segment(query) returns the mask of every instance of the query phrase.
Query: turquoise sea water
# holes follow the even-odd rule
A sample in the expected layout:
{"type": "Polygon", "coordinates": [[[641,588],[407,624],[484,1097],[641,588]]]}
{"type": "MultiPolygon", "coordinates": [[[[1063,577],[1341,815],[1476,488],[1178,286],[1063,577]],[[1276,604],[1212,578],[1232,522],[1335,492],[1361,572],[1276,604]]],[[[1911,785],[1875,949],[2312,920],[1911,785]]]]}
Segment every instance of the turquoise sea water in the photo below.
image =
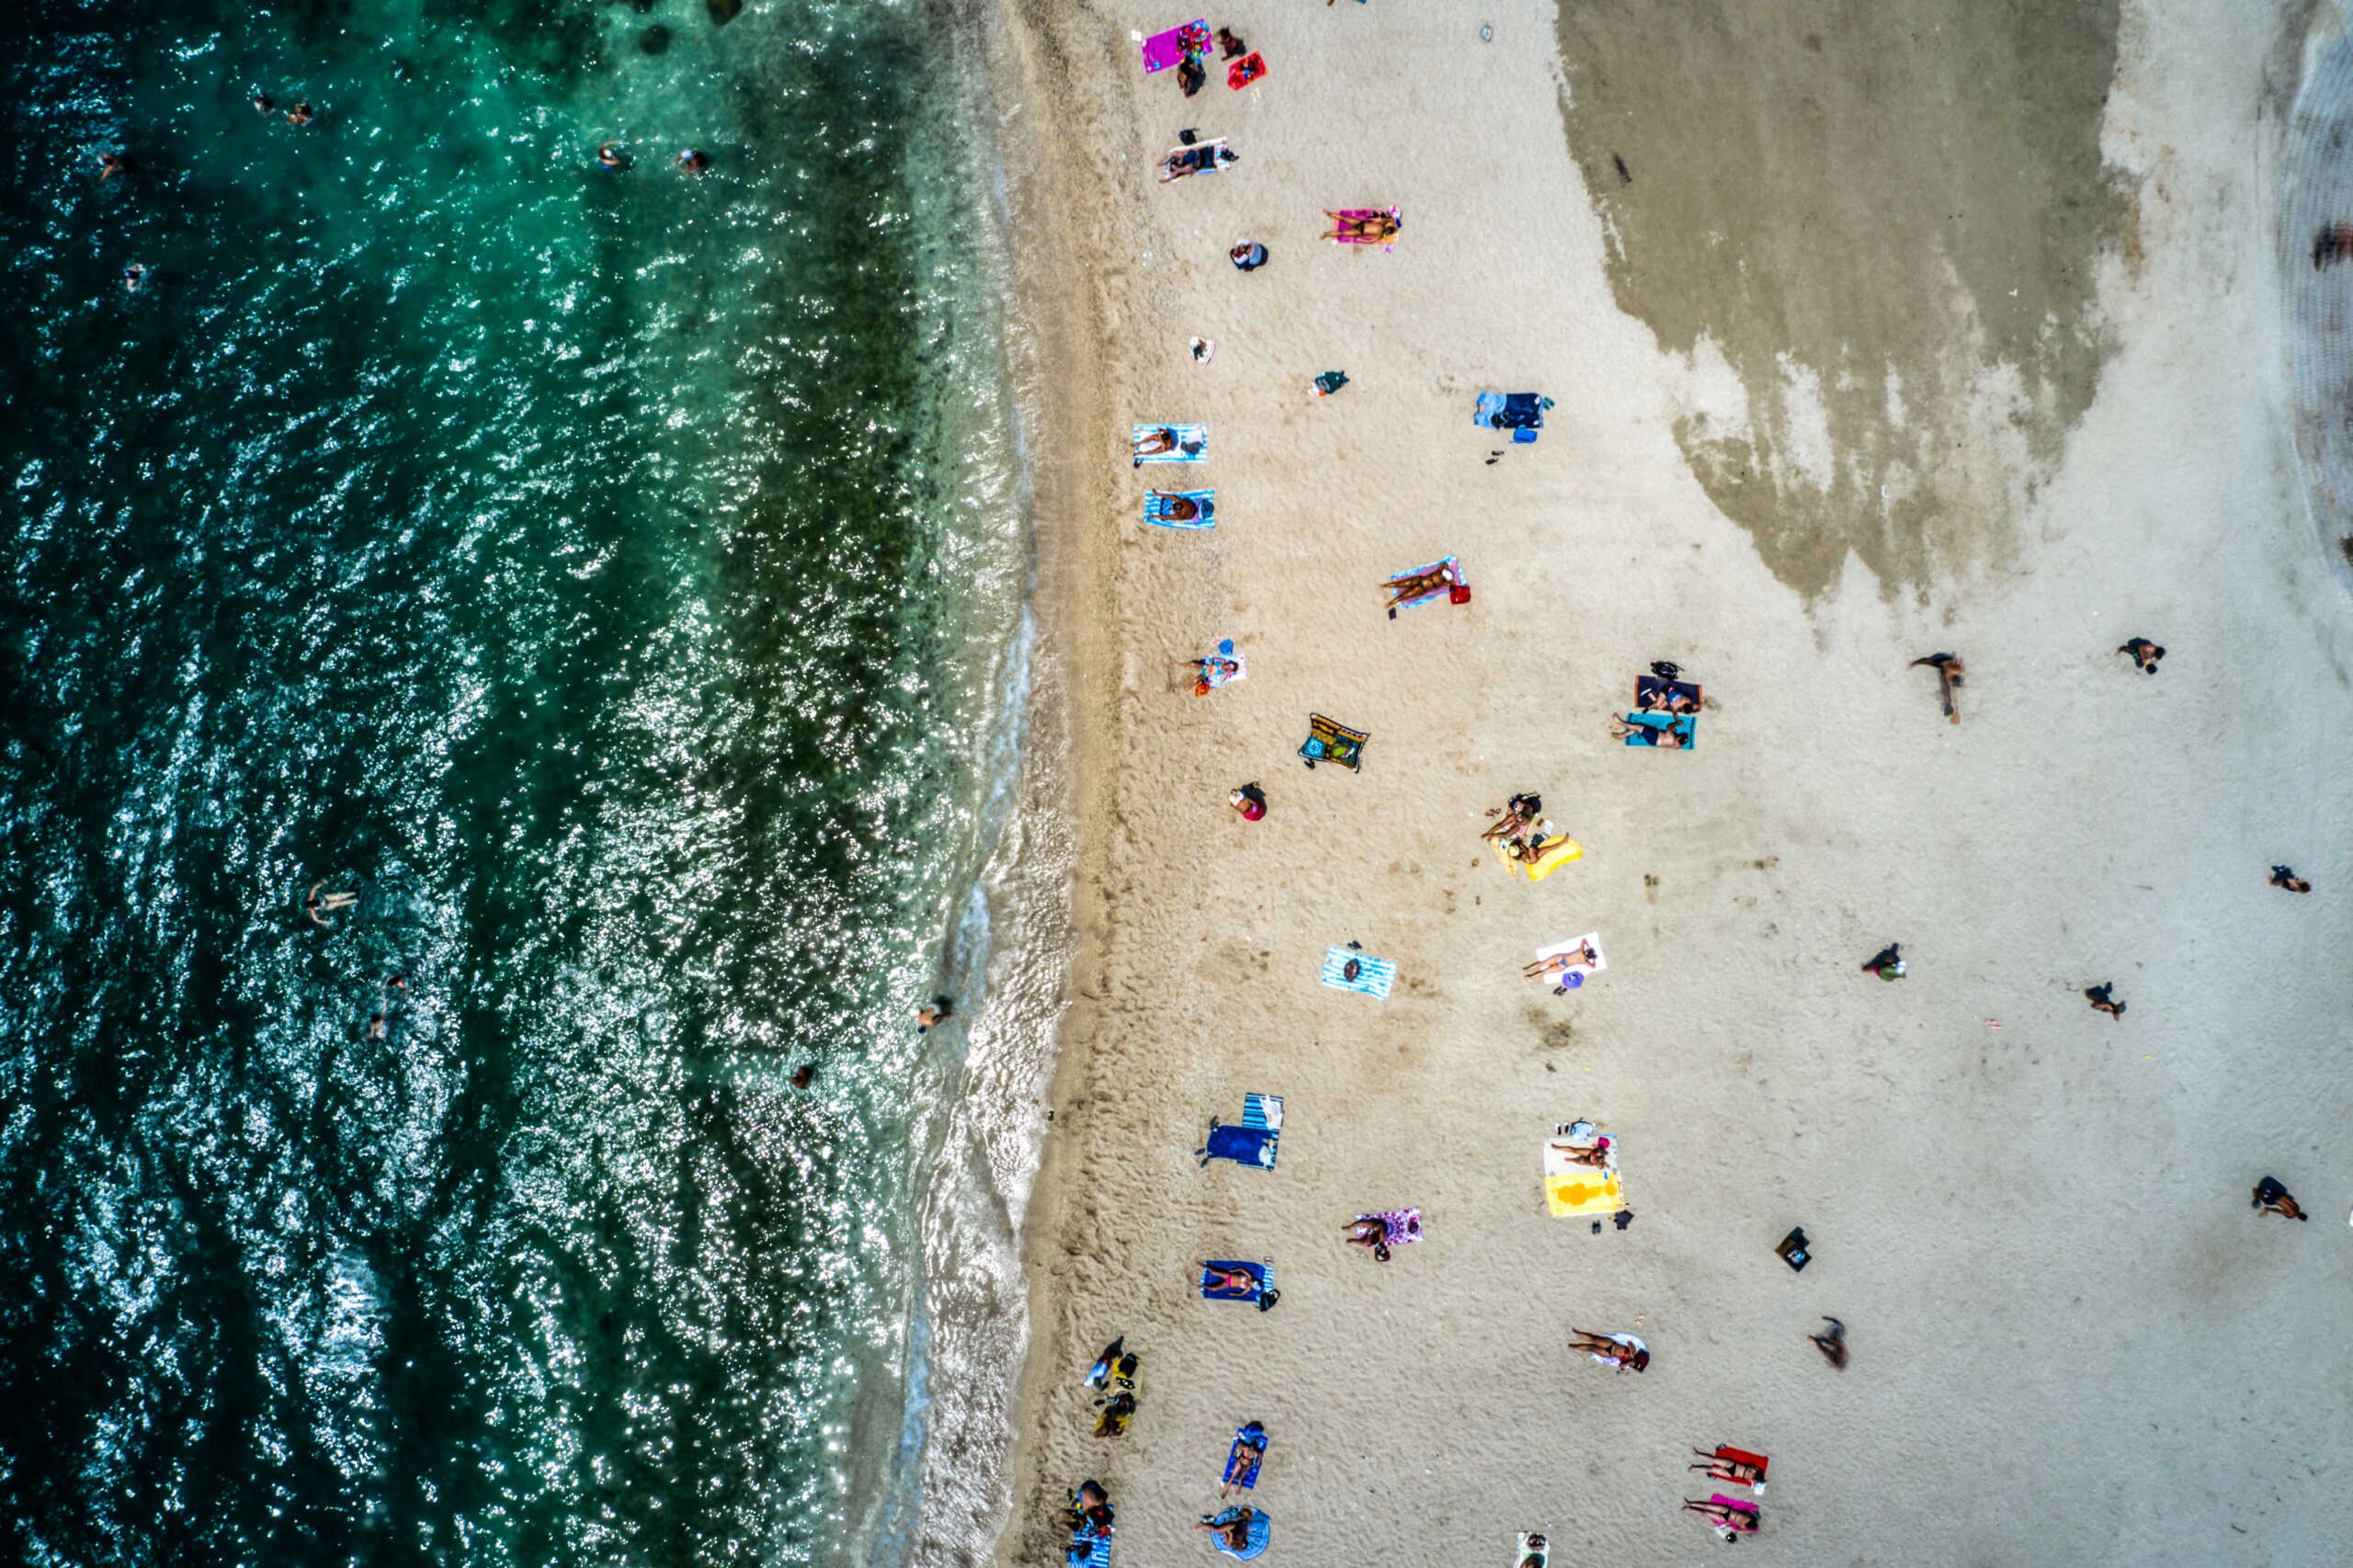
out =
{"type": "Polygon", "coordinates": [[[921,1378],[913,1216],[957,1079],[960,1026],[918,1040],[906,1012],[940,983],[974,984],[972,885],[1005,786],[1025,562],[1017,463],[989,311],[989,181],[964,135],[972,95],[953,41],[900,6],[763,0],[721,27],[701,0],[358,0],[271,6],[159,2],[11,6],[0,28],[7,110],[0,540],[0,1557],[37,1563],[783,1563],[836,1560],[904,1506],[907,1377],[921,1378]],[[316,885],[358,897],[324,929],[302,907],[316,885]],[[113,147],[134,167],[101,182],[95,153],[113,147]],[[600,170],[597,145],[619,140],[634,166],[600,170]]]}

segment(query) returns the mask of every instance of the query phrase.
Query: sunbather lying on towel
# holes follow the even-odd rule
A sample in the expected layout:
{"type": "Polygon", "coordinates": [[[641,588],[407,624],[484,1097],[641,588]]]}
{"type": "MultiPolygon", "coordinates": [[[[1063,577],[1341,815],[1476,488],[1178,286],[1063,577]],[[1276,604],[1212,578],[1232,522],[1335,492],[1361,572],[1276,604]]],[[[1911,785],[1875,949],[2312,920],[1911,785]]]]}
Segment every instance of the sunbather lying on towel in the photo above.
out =
{"type": "Polygon", "coordinates": [[[1700,1457],[1705,1462],[1686,1467],[1689,1470],[1705,1471],[1710,1478],[1728,1483],[1754,1485],[1762,1483],[1765,1473],[1763,1468],[1752,1462],[1725,1459],[1706,1451],[1694,1449],[1693,1452],[1700,1457]]]}
{"type": "Polygon", "coordinates": [[[1630,1370],[1639,1373],[1645,1369],[1650,1362],[1650,1354],[1632,1335],[1614,1336],[1597,1335],[1584,1331],[1573,1330],[1572,1350],[1590,1355],[1597,1362],[1610,1366],[1620,1373],[1630,1370]]]}
{"type": "Polygon", "coordinates": [[[1351,1244],[1369,1248],[1377,1261],[1388,1262],[1391,1256],[1389,1245],[1390,1234],[1386,1221],[1377,1217],[1365,1217],[1356,1220],[1345,1228],[1346,1240],[1351,1244]]]}
{"type": "Polygon", "coordinates": [[[1496,819],[1482,833],[1483,839],[1490,843],[1502,839],[1517,839],[1541,813],[1540,799],[1533,793],[1513,795],[1506,807],[1495,813],[1496,819]]]}
{"type": "Polygon", "coordinates": [[[1680,749],[1685,744],[1682,734],[1676,728],[1649,726],[1632,723],[1620,719],[1612,719],[1610,722],[1612,738],[1622,740],[1638,732],[1646,732],[1651,744],[1661,749],[1680,749]]]}
{"type": "Polygon", "coordinates": [[[1541,979],[1550,976],[1594,967],[1597,961],[1597,957],[1590,942],[1580,941],[1575,948],[1535,961],[1524,968],[1524,978],[1541,979]]]}
{"type": "Polygon", "coordinates": [[[1429,569],[1386,579],[1381,585],[1391,591],[1387,608],[1395,608],[1425,595],[1449,589],[1460,581],[1460,573],[1451,562],[1440,562],[1429,569]]]}
{"type": "Polygon", "coordinates": [[[1173,427],[1162,426],[1145,432],[1142,436],[1135,437],[1132,444],[1132,455],[1138,459],[1176,451],[1178,439],[1177,433],[1173,427]]]}
{"type": "Polygon", "coordinates": [[[1258,1290],[1259,1280],[1247,1271],[1238,1268],[1217,1268],[1205,1263],[1201,1266],[1203,1289],[1247,1294],[1258,1290]]]}
{"type": "Polygon", "coordinates": [[[1202,514],[1200,503],[1187,496],[1167,493],[1154,491],[1147,494],[1159,501],[1161,508],[1159,516],[1167,521],[1185,522],[1198,519],[1202,514]]]}
{"type": "Polygon", "coordinates": [[[1385,211],[1350,217],[1327,209],[1325,215],[1333,221],[1333,228],[1321,237],[1333,242],[1385,243],[1395,238],[1401,228],[1396,217],[1385,211]]]}
{"type": "Polygon", "coordinates": [[[1594,1168],[1608,1168],[1608,1148],[1605,1141],[1587,1145],[1554,1142],[1549,1147],[1569,1164],[1594,1168]]]}
{"type": "Polygon", "coordinates": [[[1687,690],[1678,690],[1675,687],[1681,683],[1663,683],[1646,681],[1638,683],[1637,704],[1639,710],[1646,712],[1664,712],[1675,715],[1697,714],[1700,710],[1700,702],[1687,690]]]}
{"type": "Polygon", "coordinates": [[[1238,160],[1238,154],[1219,141],[1170,150],[1165,159],[1160,177],[1164,183],[1201,172],[1217,172],[1238,160]]]}
{"type": "Polygon", "coordinates": [[[1687,1500],[1682,1504],[1685,1510],[1696,1513],[1710,1520],[1720,1528],[1741,1532],[1755,1532],[1759,1528],[1756,1511],[1711,1501],[1687,1500]]]}

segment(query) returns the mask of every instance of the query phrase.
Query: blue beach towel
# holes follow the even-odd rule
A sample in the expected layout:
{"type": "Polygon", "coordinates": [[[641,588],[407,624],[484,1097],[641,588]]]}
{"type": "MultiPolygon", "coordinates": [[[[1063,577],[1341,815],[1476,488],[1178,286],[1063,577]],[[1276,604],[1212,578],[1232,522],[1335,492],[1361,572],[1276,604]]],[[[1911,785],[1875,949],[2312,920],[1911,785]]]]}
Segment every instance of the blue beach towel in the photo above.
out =
{"type": "Polygon", "coordinates": [[[1524,443],[1532,442],[1544,423],[1544,411],[1552,406],[1552,401],[1537,393],[1512,393],[1483,392],[1478,395],[1473,416],[1474,425],[1483,428],[1514,431],[1513,440],[1524,443]]]}
{"type": "Polygon", "coordinates": [[[1272,1169],[1276,1164],[1283,1103],[1281,1096],[1247,1093],[1243,1123],[1238,1126],[1222,1125],[1213,1116],[1205,1146],[1194,1152],[1203,1168],[1211,1160],[1220,1159],[1272,1169]]]}
{"type": "Polygon", "coordinates": [[[1384,1000],[1390,995],[1395,971],[1394,961],[1378,959],[1348,947],[1336,946],[1328,949],[1321,973],[1321,983],[1336,988],[1365,994],[1384,1000]],[[1347,977],[1347,967],[1351,960],[1358,964],[1358,971],[1353,979],[1347,977]]]}
{"type": "Polygon", "coordinates": [[[1109,1536],[1074,1536],[1066,1556],[1071,1568],[1108,1568],[1111,1544],[1109,1536]]]}
{"type": "Polygon", "coordinates": [[[1205,424],[1139,424],[1132,426],[1131,457],[1135,463],[1166,463],[1188,464],[1204,462],[1208,456],[1209,429],[1205,424]],[[1136,450],[1147,437],[1161,431],[1172,432],[1176,445],[1172,451],[1147,454],[1136,450]]]}
{"type": "Polygon", "coordinates": [[[1264,1460],[1268,1440],[1262,1424],[1254,1420],[1237,1430],[1222,1477],[1223,1484],[1253,1490],[1264,1460]]]}
{"type": "Polygon", "coordinates": [[[1146,523],[1165,528],[1192,530],[1212,528],[1215,525],[1214,492],[1210,490],[1168,493],[1154,492],[1148,494],[1144,501],[1143,519],[1146,523]],[[1187,520],[1173,517],[1171,503],[1180,499],[1192,501],[1199,506],[1199,515],[1187,520]]]}
{"type": "Polygon", "coordinates": [[[1694,749],[1696,744],[1696,715],[1675,716],[1663,713],[1630,712],[1624,715],[1624,722],[1632,727],[1622,743],[1630,746],[1657,746],[1660,732],[1671,732],[1678,737],[1681,750],[1694,749]]]}
{"type": "MultiPolygon", "coordinates": [[[[1266,1550],[1270,1535],[1270,1521],[1265,1512],[1253,1506],[1250,1518],[1245,1528],[1245,1546],[1238,1551],[1226,1544],[1222,1534],[1213,1535],[1219,1551],[1244,1561],[1255,1559],[1266,1550]]],[[[1213,1526],[1230,1524],[1241,1516],[1242,1508],[1229,1506],[1210,1521],[1213,1526]]]]}
{"type": "Polygon", "coordinates": [[[1199,1287],[1201,1299],[1215,1301],[1233,1301],[1256,1303],[1262,1312],[1272,1306],[1277,1299],[1270,1265],[1233,1260],[1209,1260],[1204,1266],[1199,1287]],[[1239,1271],[1248,1276],[1254,1282],[1246,1292],[1211,1287],[1211,1270],[1224,1272],[1239,1271]]]}

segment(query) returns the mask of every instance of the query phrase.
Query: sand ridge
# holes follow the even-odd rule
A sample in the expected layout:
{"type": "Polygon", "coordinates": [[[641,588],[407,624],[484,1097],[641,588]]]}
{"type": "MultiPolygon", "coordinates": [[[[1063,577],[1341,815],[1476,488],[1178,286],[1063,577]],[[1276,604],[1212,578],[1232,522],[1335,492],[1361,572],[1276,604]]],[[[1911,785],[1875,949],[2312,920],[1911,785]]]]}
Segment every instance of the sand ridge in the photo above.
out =
{"type": "Polygon", "coordinates": [[[1037,137],[1035,266],[1060,279],[1046,325],[1069,347],[1039,488],[1046,617],[1070,670],[1083,853],[1074,900],[1083,939],[1044,1173],[1024,1230],[1034,1322],[1004,1562],[1058,1562],[1054,1506],[1090,1474],[1120,1506],[1116,1564],[1216,1560],[1197,1530],[1234,1426],[1265,1421],[1271,1562],[1505,1562],[1517,1530],[1549,1528],[1561,1560],[1699,1561],[1718,1545],[1677,1506],[1688,1447],[1726,1440],[1775,1456],[1760,1551],[1804,1562],[2253,1562],[2324,1560],[2353,1521],[2333,1471],[2347,1441],[2344,1119],[2347,980],[2320,956],[2344,941],[2347,613],[2297,505],[2283,431],[2268,193],[2242,176],[2277,134],[2256,114],[2269,40],[2222,5],[2170,5],[2128,29],[2101,145],[2138,206],[2140,263],[2096,262],[2115,347],[2006,555],[1945,571],[1894,599],[1854,555],[1809,597],[1714,506],[1677,438],[1703,374],[1614,303],[1607,223],[1563,142],[1550,7],[1499,1],[1490,8],[1242,5],[1211,17],[1267,53],[1271,75],[1244,94],[1142,79],[1127,34],[1186,19],[1135,5],[1013,7],[1010,51],[1037,137]],[[1582,1114],[1621,1135],[1632,1228],[1597,1235],[1542,1213],[1536,1149],[1553,1124],[1582,1114]],[[1222,527],[1208,536],[1142,528],[1129,421],[1208,420],[1222,527]],[[1654,658],[1681,663],[1710,700],[1690,756],[1620,749],[1602,727],[1654,658]],[[1477,842],[1484,810],[1531,788],[1588,853],[1536,888],[1507,880],[1477,842]],[[1190,1151],[1254,1089],[1288,1098],[1279,1168],[1195,1167],[1190,1151]],[[1096,1439],[1082,1371],[1115,1334],[1144,1356],[1143,1409],[1125,1438],[1096,1439]],[[1284,1299],[1267,1314],[1194,1298],[1192,1265],[1209,1256],[1271,1259],[1284,1299]],[[1505,452],[1467,417],[1480,389],[1545,391],[1558,401],[1541,441],[1505,452]],[[1534,947],[1598,927],[1611,969],[1565,999],[1518,978],[1534,947]],[[1457,551],[1476,598],[1381,618],[1380,578],[1457,551]],[[1393,256],[1317,244],[1323,208],[1397,202],[1407,222],[1393,256]],[[1387,1004],[1316,984],[1324,947],[1354,938],[1401,967],[1387,1004]],[[1429,1238],[1379,1267],[1338,1239],[1354,1212],[1421,1207],[1429,1238]],[[1616,1379],[1563,1350],[1567,1331],[1639,1323],[1656,1363],[1616,1379]],[[1150,170],[1181,126],[1232,139],[1238,167],[1163,187],[1150,170]],[[1310,710],[1372,732],[1362,775],[1296,765],[1310,710]],[[1246,684],[1196,700],[1178,666],[1227,635],[1252,657],[1246,684]],[[1953,645],[1970,659],[1964,724],[1945,726],[1915,655],[1953,645]],[[2244,1192],[2268,1169],[2320,1212],[2308,1226],[2253,1220],[2244,1192]],[[1834,1373],[1802,1337],[1829,1312],[1851,1325],[1855,1366],[1834,1373]],[[2174,650],[2153,681],[2109,651],[2143,630],[2174,650]],[[1855,966],[1887,939],[1903,940],[1913,975],[1884,986],[1855,966]],[[2291,858],[2322,890],[2302,901],[2262,885],[2270,859],[2291,858]],[[2078,988],[2113,979],[2132,1010],[2121,1025],[2088,1012],[2078,988]],[[1226,812],[1224,791],[1255,778],[1272,803],[1256,825],[1226,812]],[[1798,1277],[1769,1248],[1799,1221],[1820,1253],[1798,1277]],[[1223,255],[1246,234],[1274,256],[1246,278],[1223,255]],[[1319,402],[1306,381],[1330,368],[1353,384],[1319,402]]]}

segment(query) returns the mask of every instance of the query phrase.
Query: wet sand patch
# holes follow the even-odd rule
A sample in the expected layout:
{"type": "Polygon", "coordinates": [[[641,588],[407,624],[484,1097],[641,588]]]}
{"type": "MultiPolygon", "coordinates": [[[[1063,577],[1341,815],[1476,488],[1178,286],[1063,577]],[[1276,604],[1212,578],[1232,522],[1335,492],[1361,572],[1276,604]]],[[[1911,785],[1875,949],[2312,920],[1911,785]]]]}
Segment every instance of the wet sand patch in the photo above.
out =
{"type": "Polygon", "coordinates": [[[1774,574],[1810,596],[1830,586],[1854,551],[1890,591],[1924,585],[1935,565],[2000,558],[2025,502],[2054,465],[2064,433],[2090,402],[2109,344],[2096,310],[2096,261],[2121,235],[2130,191],[2102,159],[2099,134],[2117,58],[2118,6],[2108,3],[2035,6],[1970,0],[1904,0],[1870,6],[1810,0],[1765,8],[1726,0],[1679,7],[1670,26],[1653,9],[1602,0],[1563,0],[1558,23],[1568,86],[1563,111],[1570,147],[1611,232],[1610,277],[1617,301],[1694,366],[1692,403],[1677,424],[1678,441],[1715,504],[1751,534],[1774,574]]]}

